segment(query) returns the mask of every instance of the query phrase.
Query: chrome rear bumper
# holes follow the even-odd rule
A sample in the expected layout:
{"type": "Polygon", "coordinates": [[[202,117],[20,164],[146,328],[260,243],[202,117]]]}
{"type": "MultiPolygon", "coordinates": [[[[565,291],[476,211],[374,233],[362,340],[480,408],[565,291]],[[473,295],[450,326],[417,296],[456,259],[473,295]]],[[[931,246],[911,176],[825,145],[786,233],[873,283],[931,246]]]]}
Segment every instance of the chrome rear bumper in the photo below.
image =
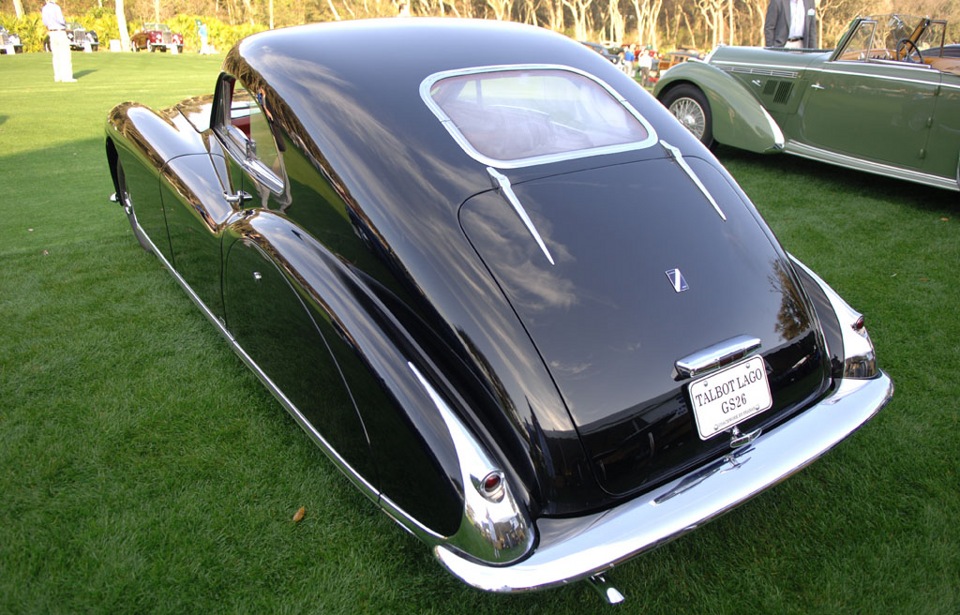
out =
{"type": "Polygon", "coordinates": [[[536,523],[540,542],[529,557],[516,564],[494,567],[469,560],[441,545],[433,550],[440,562],[465,583],[484,590],[498,592],[517,592],[544,589],[588,578],[694,529],[767,489],[814,461],[868,421],[888,402],[893,393],[893,382],[882,372],[877,378],[866,380],[844,379],[835,393],[780,427],[760,436],[751,444],[653,491],[609,511],[571,519],[541,519],[536,523]]]}

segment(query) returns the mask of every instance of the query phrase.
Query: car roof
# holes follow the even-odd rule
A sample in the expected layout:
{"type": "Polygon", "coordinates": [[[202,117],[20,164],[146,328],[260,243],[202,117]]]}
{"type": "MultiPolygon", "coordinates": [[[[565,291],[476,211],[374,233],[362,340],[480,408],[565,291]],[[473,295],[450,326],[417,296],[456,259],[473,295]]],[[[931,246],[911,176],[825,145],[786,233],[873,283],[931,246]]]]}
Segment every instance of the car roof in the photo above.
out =
{"type": "MultiPolygon", "coordinates": [[[[474,194],[492,187],[488,165],[471,156],[450,133],[425,100],[420,89],[429,77],[446,72],[483,67],[522,66],[568,67],[593,76],[610,86],[653,125],[668,142],[679,143],[689,137],[658,102],[609,61],[569,37],[534,26],[485,20],[421,18],[393,18],[297,26],[250,35],[228,52],[222,68],[263,100],[281,128],[304,154],[339,188],[352,194],[362,209],[369,211],[387,202],[441,199],[452,209],[474,194]],[[346,51],[369,48],[373,44],[382,52],[374,63],[368,54],[346,51]]],[[[510,180],[515,183],[551,174],[662,156],[661,148],[649,147],[643,150],[584,157],[510,169],[510,180]]]]}
{"type": "Polygon", "coordinates": [[[298,26],[255,34],[240,42],[226,57],[223,69],[256,91],[263,89],[268,101],[284,106],[282,117],[296,120],[301,137],[309,136],[326,155],[338,150],[351,149],[368,151],[368,156],[389,157],[415,146],[418,156],[438,156],[445,165],[459,165],[465,169],[479,170],[488,185],[485,169],[472,161],[452,139],[423,100],[420,89],[425,80],[439,73],[479,67],[504,66],[564,66],[592,75],[619,90],[632,92],[634,107],[643,113],[643,106],[657,105],[633,81],[600,56],[571,38],[540,28],[521,24],[479,20],[419,18],[398,18],[317,24],[298,26]],[[386,54],[372,64],[368,54],[344,52],[348,50],[369,48],[372,42],[386,54]]]}

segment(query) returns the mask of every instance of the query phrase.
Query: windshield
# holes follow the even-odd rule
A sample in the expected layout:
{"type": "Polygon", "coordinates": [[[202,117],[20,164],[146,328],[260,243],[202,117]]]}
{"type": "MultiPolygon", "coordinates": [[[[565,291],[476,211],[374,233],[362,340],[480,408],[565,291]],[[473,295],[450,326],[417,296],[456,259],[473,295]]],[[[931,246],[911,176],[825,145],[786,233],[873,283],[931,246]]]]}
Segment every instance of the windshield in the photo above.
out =
{"type": "Polygon", "coordinates": [[[855,21],[856,29],[849,37],[846,46],[838,57],[844,60],[902,60],[907,59],[918,50],[922,52],[933,49],[936,56],[944,42],[947,22],[920,17],[894,14],[868,17],[855,21]]]}
{"type": "Polygon", "coordinates": [[[421,93],[426,103],[467,153],[484,163],[502,167],[518,167],[569,158],[646,147],[657,141],[653,129],[641,116],[610,88],[591,76],[564,67],[500,67],[431,76],[421,85],[421,93]]]}

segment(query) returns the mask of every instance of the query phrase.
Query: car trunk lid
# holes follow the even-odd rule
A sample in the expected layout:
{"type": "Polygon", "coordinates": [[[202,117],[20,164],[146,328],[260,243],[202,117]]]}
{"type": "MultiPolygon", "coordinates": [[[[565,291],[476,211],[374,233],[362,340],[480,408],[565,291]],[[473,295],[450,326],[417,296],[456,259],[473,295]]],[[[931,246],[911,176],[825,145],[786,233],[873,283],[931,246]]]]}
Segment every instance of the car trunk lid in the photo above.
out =
{"type": "Polygon", "coordinates": [[[759,341],[772,395],[772,407],[739,425],[744,432],[771,425],[825,391],[830,381],[816,319],[787,259],[754,210],[724,175],[702,159],[687,158],[683,165],[669,157],[592,169],[510,185],[471,197],[461,209],[460,218],[466,234],[494,276],[539,351],[562,396],[601,486],[612,495],[626,495],[664,480],[731,447],[729,429],[701,440],[691,409],[688,385],[701,376],[683,377],[676,362],[730,339],[750,338],[759,341]]]}

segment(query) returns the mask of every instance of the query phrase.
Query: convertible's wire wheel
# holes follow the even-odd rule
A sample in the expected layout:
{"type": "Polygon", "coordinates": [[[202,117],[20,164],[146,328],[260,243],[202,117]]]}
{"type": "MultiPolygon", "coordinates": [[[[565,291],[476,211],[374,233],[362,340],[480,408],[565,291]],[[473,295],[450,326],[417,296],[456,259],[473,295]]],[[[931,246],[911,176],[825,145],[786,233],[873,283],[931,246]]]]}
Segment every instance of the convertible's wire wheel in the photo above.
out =
{"type": "Polygon", "coordinates": [[[705,112],[701,105],[694,99],[687,97],[680,97],[670,104],[669,111],[689,130],[699,139],[703,138],[706,128],[706,117],[705,112]]]}

